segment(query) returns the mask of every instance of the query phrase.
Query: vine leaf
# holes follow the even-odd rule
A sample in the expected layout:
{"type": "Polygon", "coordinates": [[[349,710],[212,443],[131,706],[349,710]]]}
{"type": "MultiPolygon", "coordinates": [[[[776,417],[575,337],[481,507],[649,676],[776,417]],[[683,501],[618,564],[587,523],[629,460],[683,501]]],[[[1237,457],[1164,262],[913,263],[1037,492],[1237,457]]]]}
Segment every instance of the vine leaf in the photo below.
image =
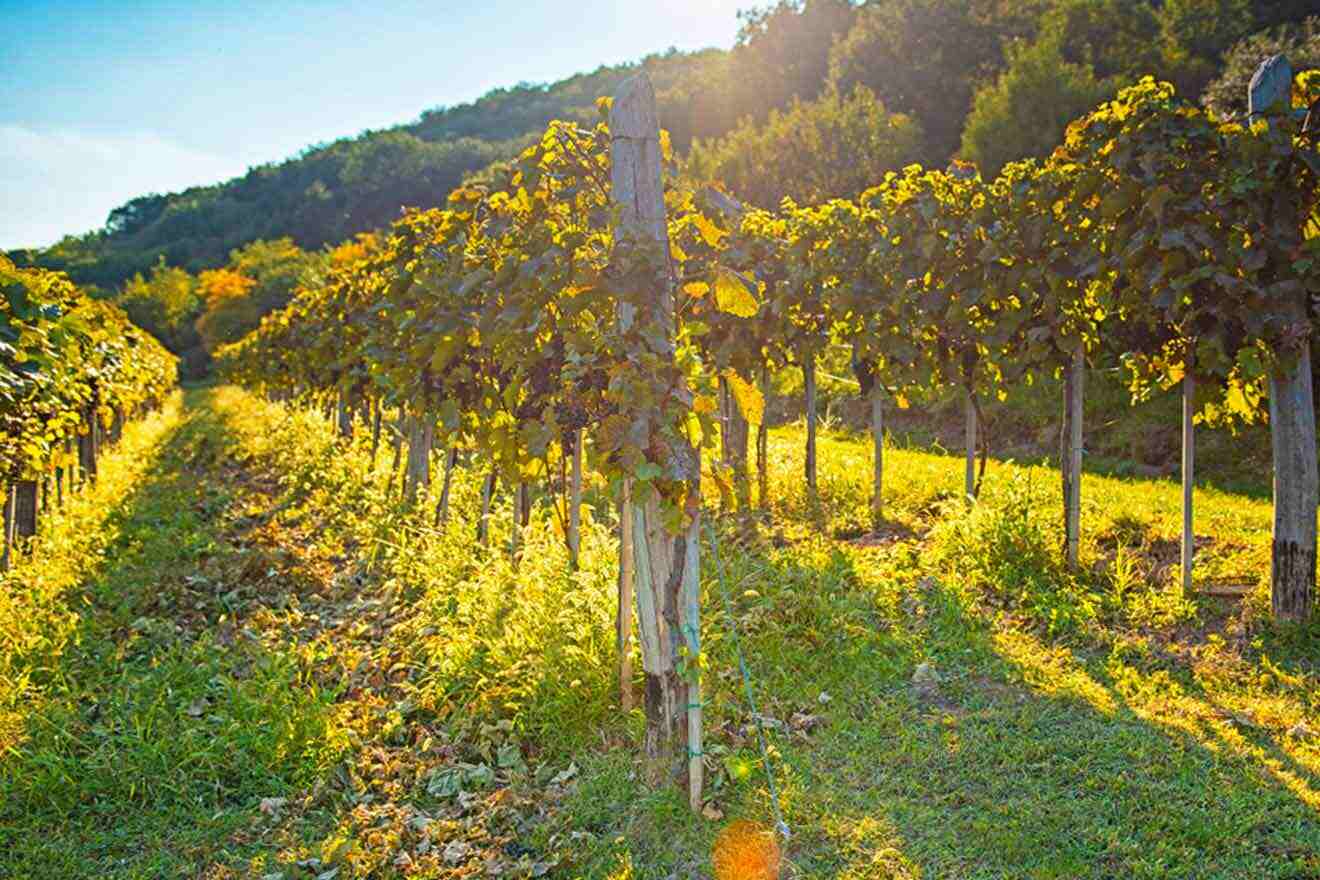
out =
{"type": "Polygon", "coordinates": [[[726,368],[722,374],[735,401],[741,413],[748,423],[754,425],[760,425],[764,418],[765,401],[760,392],[755,386],[747,382],[731,368],[726,368]]]}
{"type": "Polygon", "coordinates": [[[759,310],[759,304],[747,282],[738,274],[722,266],[716,266],[713,271],[715,305],[722,311],[741,317],[751,317],[759,310]]]}

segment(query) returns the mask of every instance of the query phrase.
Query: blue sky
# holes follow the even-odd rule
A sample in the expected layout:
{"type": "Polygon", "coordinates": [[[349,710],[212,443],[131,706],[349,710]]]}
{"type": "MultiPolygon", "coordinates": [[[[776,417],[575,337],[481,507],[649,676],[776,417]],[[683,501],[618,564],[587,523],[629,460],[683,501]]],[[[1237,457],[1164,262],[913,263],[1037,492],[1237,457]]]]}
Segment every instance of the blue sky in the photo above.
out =
{"type": "Polygon", "coordinates": [[[252,165],[283,159],[312,144],[412,120],[427,108],[470,101],[493,87],[551,80],[665,49],[732,45],[737,29],[736,9],[756,5],[758,0],[692,0],[535,2],[339,2],[335,0],[227,0],[66,0],[62,2],[0,1],[0,248],[49,244],[63,235],[100,227],[112,208],[139,194],[170,191],[236,176],[252,165]]]}

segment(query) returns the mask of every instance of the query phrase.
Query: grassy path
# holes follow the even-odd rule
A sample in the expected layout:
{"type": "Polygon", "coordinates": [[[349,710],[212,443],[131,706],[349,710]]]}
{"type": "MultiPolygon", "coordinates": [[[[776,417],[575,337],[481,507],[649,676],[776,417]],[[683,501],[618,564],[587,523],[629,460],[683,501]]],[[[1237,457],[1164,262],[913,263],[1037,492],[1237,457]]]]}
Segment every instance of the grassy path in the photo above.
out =
{"type": "MultiPolygon", "coordinates": [[[[712,839],[728,818],[768,819],[768,802],[718,603],[709,598],[711,773],[717,821],[690,818],[678,797],[641,791],[631,773],[640,719],[618,716],[613,690],[613,546],[606,514],[587,510],[581,571],[569,573],[553,515],[539,511],[517,572],[506,557],[507,502],[488,549],[471,540],[480,474],[465,471],[454,484],[454,521],[442,529],[389,494],[388,449],[373,463],[364,444],[336,446],[324,421],[223,388],[192,391],[161,414],[131,427],[104,465],[102,482],[47,525],[31,556],[0,583],[0,877],[324,877],[709,877],[712,839]]],[[[1057,477],[1044,469],[995,464],[984,503],[970,513],[947,501],[961,466],[955,458],[895,449],[891,455],[893,529],[856,541],[865,512],[865,444],[832,435],[821,444],[827,521],[811,519],[796,488],[798,436],[789,428],[773,437],[776,525],[746,547],[726,546],[739,617],[772,733],[793,840],[786,853],[793,876],[890,878],[1320,877],[1320,640],[1312,630],[1275,631],[1261,621],[1259,591],[1241,605],[1183,596],[1168,585],[1164,558],[1176,491],[1169,484],[1088,478],[1087,573],[1061,572],[1049,517],[1057,477]]],[[[1257,576],[1269,509],[1259,500],[1205,490],[1205,575],[1257,576]]],[[[604,511],[598,484],[587,498],[604,511]]]]}

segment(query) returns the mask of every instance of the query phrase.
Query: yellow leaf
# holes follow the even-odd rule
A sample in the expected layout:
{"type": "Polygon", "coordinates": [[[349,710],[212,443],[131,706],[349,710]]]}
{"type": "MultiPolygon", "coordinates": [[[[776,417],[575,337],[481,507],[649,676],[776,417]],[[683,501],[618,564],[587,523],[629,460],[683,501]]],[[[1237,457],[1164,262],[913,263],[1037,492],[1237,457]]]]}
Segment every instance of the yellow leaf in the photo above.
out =
{"type": "Polygon", "coordinates": [[[740,412],[750,425],[758,425],[762,423],[764,416],[765,401],[760,392],[757,388],[743,379],[733,369],[729,368],[724,370],[722,374],[740,412]]]}
{"type": "Polygon", "coordinates": [[[659,140],[663,160],[668,163],[673,161],[673,152],[671,140],[669,132],[665,129],[661,129],[659,133],[659,140]]]}
{"type": "Polygon", "coordinates": [[[736,273],[722,266],[716,266],[714,270],[714,295],[716,306],[722,311],[741,317],[750,317],[756,314],[759,304],[747,282],[736,273]]]}
{"type": "Polygon", "coordinates": [[[710,285],[705,282],[697,281],[685,283],[682,290],[690,296],[699,298],[706,295],[710,289],[710,285]]]}
{"type": "Polygon", "coordinates": [[[717,404],[715,400],[708,395],[699,394],[694,397],[693,404],[693,410],[699,414],[712,414],[718,409],[717,404]]]}
{"type": "Polygon", "coordinates": [[[908,399],[903,394],[895,393],[893,397],[899,409],[905,410],[908,409],[910,405],[908,399]]]}
{"type": "Polygon", "coordinates": [[[670,245],[671,257],[675,262],[682,263],[688,259],[688,256],[684,250],[675,242],[671,241],[670,245]]]}
{"type": "Polygon", "coordinates": [[[692,213],[691,217],[693,223],[697,228],[706,244],[711,247],[717,247],[722,239],[727,233],[716,225],[701,213],[692,213]]]}

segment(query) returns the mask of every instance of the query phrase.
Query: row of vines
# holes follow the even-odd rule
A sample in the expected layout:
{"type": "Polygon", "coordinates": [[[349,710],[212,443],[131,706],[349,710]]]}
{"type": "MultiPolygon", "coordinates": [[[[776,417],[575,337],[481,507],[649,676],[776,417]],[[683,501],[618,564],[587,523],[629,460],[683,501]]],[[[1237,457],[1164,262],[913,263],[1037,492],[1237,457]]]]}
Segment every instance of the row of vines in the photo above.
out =
{"type": "Polygon", "coordinates": [[[116,442],[126,420],[160,404],[177,382],[177,360],[156,339],[132,323],[116,305],[86,297],[63,274],[18,267],[0,255],[0,484],[6,489],[4,563],[7,568],[14,550],[36,533],[40,512],[63,504],[66,494],[96,478],[98,456],[104,444],[116,442]]]}
{"type": "Polygon", "coordinates": [[[433,447],[446,469],[436,518],[445,519],[449,471],[460,457],[487,465],[486,500],[500,483],[513,488],[516,516],[527,521],[531,486],[562,472],[570,559],[576,553],[576,507],[588,434],[591,465],[609,477],[620,503],[620,637],[625,658],[635,594],[646,686],[647,752],[652,779],[674,778],[686,767],[694,805],[700,804],[700,651],[696,581],[700,540],[702,452],[722,447],[706,467],[726,506],[752,505],[751,426],[757,426],[758,502],[766,504],[764,390],[774,370],[801,369],[806,390],[808,497],[815,498],[815,364],[829,345],[851,346],[855,375],[871,406],[875,446],[874,517],[883,521],[883,407],[936,387],[957,388],[967,403],[967,495],[975,496],[987,451],[977,429],[982,401],[1048,375],[1066,377],[1062,449],[1067,552],[1075,560],[1079,520],[1082,382],[1088,362],[1121,360],[1137,399],[1185,380],[1202,420],[1269,419],[1275,440],[1274,612],[1282,619],[1309,616],[1314,596],[1317,469],[1310,363],[1311,295],[1320,291],[1320,245],[1316,225],[1320,154],[1303,106],[1320,81],[1298,77],[1277,57],[1257,74],[1250,119],[1222,120],[1177,98],[1170,86],[1146,79],[1069,127],[1065,142],[1047,161],[1016,163],[988,182],[969,167],[906,168],[853,199],[756,211],[710,185],[678,183],[666,137],[658,127],[649,82],[626,83],[593,130],[558,121],[516,160],[451,194],[447,209],[405,213],[375,252],[296,300],[218,358],[228,377],[281,398],[337,400],[344,431],[358,418],[379,437],[388,412],[408,439],[407,491],[429,482],[433,447]]]}

